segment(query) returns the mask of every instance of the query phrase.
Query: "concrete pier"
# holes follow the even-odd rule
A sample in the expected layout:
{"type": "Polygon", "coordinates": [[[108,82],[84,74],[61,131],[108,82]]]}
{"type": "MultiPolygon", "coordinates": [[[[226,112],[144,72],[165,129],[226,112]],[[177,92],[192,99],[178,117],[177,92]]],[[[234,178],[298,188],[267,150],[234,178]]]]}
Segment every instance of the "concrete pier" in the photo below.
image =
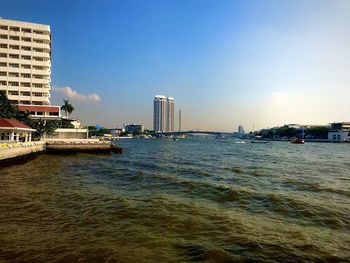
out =
{"type": "Polygon", "coordinates": [[[90,139],[83,139],[79,140],[73,139],[67,139],[63,140],[46,140],[46,152],[49,153],[106,153],[115,153],[122,154],[122,148],[118,146],[112,144],[108,141],[102,141],[90,139]]]}
{"type": "Polygon", "coordinates": [[[47,143],[39,141],[41,142],[33,142],[19,143],[15,143],[1,144],[0,151],[0,162],[21,158],[32,154],[37,153],[44,152],[46,149],[46,144],[47,143]]]}

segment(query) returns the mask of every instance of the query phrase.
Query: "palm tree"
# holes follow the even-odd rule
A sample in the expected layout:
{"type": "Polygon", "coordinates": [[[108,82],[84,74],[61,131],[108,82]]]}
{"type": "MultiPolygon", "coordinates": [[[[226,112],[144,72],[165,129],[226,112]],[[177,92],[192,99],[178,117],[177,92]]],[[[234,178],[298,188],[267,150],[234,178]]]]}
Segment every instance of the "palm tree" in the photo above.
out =
{"type": "Polygon", "coordinates": [[[61,110],[65,112],[66,118],[68,118],[68,114],[70,115],[74,110],[74,106],[73,108],[72,104],[69,103],[69,100],[63,100],[64,104],[64,105],[61,106],[61,110]]]}

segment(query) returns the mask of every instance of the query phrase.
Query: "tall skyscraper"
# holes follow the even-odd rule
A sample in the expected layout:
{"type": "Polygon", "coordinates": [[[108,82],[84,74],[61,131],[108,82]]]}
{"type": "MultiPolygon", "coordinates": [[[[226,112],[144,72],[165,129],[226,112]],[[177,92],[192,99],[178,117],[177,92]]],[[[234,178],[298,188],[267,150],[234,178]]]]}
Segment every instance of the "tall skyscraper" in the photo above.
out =
{"type": "Polygon", "coordinates": [[[51,58],[51,33],[49,25],[37,24],[10,20],[0,19],[0,90],[5,91],[8,98],[13,104],[18,105],[18,109],[22,111],[29,111],[31,116],[35,118],[45,118],[47,119],[60,117],[60,106],[50,106],[51,58]]]}
{"type": "Polygon", "coordinates": [[[157,95],[154,99],[153,125],[153,127],[154,131],[159,132],[170,132],[174,131],[174,100],[172,97],[168,97],[161,95],[157,95]]]}
{"type": "Polygon", "coordinates": [[[166,131],[170,131],[173,132],[174,130],[174,99],[172,97],[168,97],[167,100],[167,110],[166,127],[166,131]]]}

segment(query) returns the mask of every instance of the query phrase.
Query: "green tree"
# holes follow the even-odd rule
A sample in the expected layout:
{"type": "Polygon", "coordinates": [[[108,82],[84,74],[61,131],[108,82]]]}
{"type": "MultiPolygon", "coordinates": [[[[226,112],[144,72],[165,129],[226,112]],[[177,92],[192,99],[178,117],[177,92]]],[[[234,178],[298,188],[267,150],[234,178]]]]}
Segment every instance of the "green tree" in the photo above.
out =
{"type": "Polygon", "coordinates": [[[16,107],[11,104],[7,97],[5,92],[4,91],[0,91],[0,117],[3,118],[16,118],[18,113],[18,111],[16,107]]]}
{"type": "Polygon", "coordinates": [[[63,100],[64,104],[64,105],[61,106],[61,110],[65,112],[66,117],[67,119],[69,114],[70,115],[74,110],[74,109],[73,105],[69,103],[69,100],[63,100]]]}

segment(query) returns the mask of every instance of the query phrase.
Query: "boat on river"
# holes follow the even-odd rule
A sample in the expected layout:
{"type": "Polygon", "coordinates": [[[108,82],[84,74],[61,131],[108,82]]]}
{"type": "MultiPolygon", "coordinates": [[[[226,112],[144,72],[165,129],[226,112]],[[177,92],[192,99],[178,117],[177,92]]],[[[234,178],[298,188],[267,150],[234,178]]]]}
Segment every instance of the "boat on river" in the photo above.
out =
{"type": "Polygon", "coordinates": [[[293,137],[292,139],[291,137],[291,143],[294,144],[304,144],[305,143],[304,139],[300,139],[300,138],[293,137]]]}

